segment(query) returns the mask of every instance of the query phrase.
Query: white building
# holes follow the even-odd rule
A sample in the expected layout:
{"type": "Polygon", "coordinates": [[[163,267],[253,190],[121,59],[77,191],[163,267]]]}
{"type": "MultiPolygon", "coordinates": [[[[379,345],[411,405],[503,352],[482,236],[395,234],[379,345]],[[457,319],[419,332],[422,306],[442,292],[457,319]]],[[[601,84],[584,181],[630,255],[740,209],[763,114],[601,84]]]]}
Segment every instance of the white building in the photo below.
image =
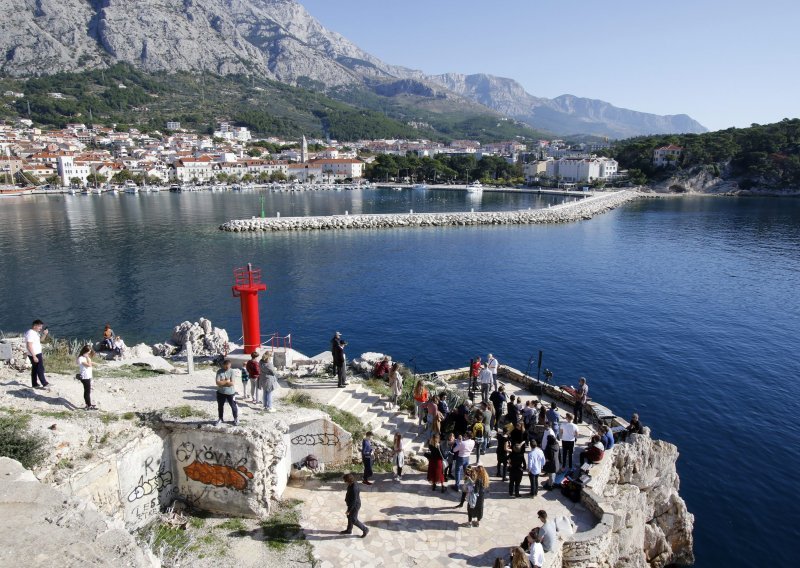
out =
{"type": "Polygon", "coordinates": [[[178,121],[169,121],[167,122],[166,123],[166,128],[169,130],[175,131],[180,129],[182,124],[178,121]]]}
{"type": "Polygon", "coordinates": [[[548,176],[565,182],[591,182],[597,180],[608,180],[612,178],[616,175],[618,168],[618,163],[614,160],[610,158],[600,158],[596,157],[586,158],[576,158],[566,157],[556,160],[552,160],[547,162],[546,172],[548,176]]]}
{"type": "Polygon", "coordinates": [[[171,172],[171,177],[181,183],[187,183],[195,181],[202,183],[210,181],[214,179],[219,170],[219,164],[212,162],[211,158],[207,156],[202,156],[198,158],[182,158],[176,161],[171,172]]]}
{"type": "Polygon", "coordinates": [[[69,186],[72,178],[79,178],[84,185],[88,183],[88,178],[91,173],[91,169],[90,165],[84,162],[76,162],[73,156],[59,156],[57,159],[57,172],[60,178],[63,186],[69,186]]]}
{"type": "Polygon", "coordinates": [[[662,167],[675,165],[683,152],[683,148],[672,144],[655,149],[653,153],[653,164],[657,167],[662,167]]]}
{"type": "Polygon", "coordinates": [[[357,179],[363,177],[364,167],[364,163],[357,159],[338,158],[340,159],[317,159],[310,162],[313,166],[320,168],[326,181],[331,181],[339,179],[348,179],[346,178],[357,179]]]}

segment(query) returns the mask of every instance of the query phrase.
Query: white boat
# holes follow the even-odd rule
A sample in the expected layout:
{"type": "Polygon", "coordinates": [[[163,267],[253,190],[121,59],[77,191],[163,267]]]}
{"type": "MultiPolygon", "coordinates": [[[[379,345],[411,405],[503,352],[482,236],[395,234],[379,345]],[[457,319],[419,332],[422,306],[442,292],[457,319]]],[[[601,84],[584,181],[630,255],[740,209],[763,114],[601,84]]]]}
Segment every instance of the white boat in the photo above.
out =
{"type": "Polygon", "coordinates": [[[412,189],[419,189],[423,190],[428,189],[428,186],[426,184],[422,183],[418,184],[414,184],[412,187],[412,189]]]}
{"type": "Polygon", "coordinates": [[[138,193],[138,188],[134,182],[130,180],[129,180],[124,183],[123,188],[123,189],[125,193],[134,194],[138,193]]]}
{"type": "Polygon", "coordinates": [[[482,182],[478,181],[474,181],[466,186],[466,189],[468,193],[475,193],[482,192],[483,188],[482,182]]]}

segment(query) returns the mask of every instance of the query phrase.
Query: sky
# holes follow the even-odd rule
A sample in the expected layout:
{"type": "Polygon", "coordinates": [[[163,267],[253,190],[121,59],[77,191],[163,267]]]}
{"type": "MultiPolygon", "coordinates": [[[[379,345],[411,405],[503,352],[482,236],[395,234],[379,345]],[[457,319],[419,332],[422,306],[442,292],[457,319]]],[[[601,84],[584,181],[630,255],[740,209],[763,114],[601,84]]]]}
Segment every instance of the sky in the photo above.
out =
{"type": "Polygon", "coordinates": [[[514,78],[532,95],[550,98],[565,94],[604,100],[620,107],[659,114],[687,114],[712,130],[769,123],[800,116],[800,0],[676,0],[661,2],[650,0],[574,0],[570,2],[531,0],[299,0],[321,23],[385,62],[436,74],[448,72],[483,73],[514,78]]]}

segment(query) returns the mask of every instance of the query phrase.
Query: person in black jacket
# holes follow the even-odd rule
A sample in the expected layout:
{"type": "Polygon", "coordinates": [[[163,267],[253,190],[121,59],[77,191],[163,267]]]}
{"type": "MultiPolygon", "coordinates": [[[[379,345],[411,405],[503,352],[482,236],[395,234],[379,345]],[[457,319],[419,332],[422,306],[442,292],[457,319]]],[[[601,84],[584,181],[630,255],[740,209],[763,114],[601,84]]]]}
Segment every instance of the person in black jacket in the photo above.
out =
{"type": "Polygon", "coordinates": [[[369,528],[359,521],[358,516],[361,507],[360,492],[359,486],[355,482],[355,477],[349,473],[344,475],[343,479],[347,486],[345,502],[347,507],[346,514],[348,522],[347,529],[339,533],[346,535],[352,534],[353,525],[362,530],[361,538],[366,537],[369,532],[369,528]]]}
{"type": "Polygon", "coordinates": [[[342,338],[341,333],[337,331],[331,341],[331,349],[334,367],[334,371],[338,379],[337,387],[342,388],[347,385],[346,378],[346,360],[344,352],[344,349],[347,344],[342,338]]]}

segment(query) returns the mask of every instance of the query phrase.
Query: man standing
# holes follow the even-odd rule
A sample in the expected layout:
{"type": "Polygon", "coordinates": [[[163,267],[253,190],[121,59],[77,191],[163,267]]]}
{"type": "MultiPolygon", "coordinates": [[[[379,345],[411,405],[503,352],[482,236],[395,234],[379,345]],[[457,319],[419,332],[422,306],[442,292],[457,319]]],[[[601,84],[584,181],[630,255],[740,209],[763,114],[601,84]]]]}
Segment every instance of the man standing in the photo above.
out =
{"type": "Polygon", "coordinates": [[[573,458],[574,448],[578,433],[578,428],[573,422],[573,418],[572,414],[568,413],[566,415],[566,422],[561,424],[559,436],[562,443],[562,450],[561,463],[564,469],[573,467],[573,458]]]}
{"type": "Polygon", "coordinates": [[[584,406],[588,399],[588,386],[584,377],[580,377],[579,381],[579,385],[576,393],[574,411],[575,419],[575,423],[579,424],[583,422],[583,416],[584,406]]]}
{"type": "Polygon", "coordinates": [[[484,364],[479,374],[478,379],[480,384],[481,392],[481,399],[483,403],[487,403],[489,399],[489,389],[493,381],[493,377],[491,372],[486,364],[484,364]]]}
{"type": "Polygon", "coordinates": [[[484,454],[488,448],[489,442],[490,437],[489,436],[491,425],[491,421],[492,415],[486,402],[482,402],[480,406],[483,425],[483,432],[484,432],[482,448],[480,450],[480,454],[484,454]]]}
{"type": "Polygon", "coordinates": [[[480,355],[473,360],[470,360],[470,390],[477,390],[478,386],[478,378],[482,365],[480,355]]]}
{"type": "Polygon", "coordinates": [[[373,475],[372,463],[373,461],[373,449],[371,441],[373,435],[371,431],[368,431],[362,441],[362,448],[361,448],[363,467],[364,468],[363,475],[363,483],[366,485],[372,485],[373,482],[369,480],[373,475]]]}
{"type": "Polygon", "coordinates": [[[535,497],[538,493],[538,478],[541,473],[545,463],[545,459],[544,452],[538,446],[535,440],[531,440],[530,444],[532,448],[528,455],[527,465],[528,475],[530,481],[531,487],[530,493],[531,497],[535,497]]]}
{"type": "Polygon", "coordinates": [[[490,425],[494,429],[498,428],[500,419],[502,417],[507,399],[505,392],[504,387],[500,386],[498,390],[493,392],[490,396],[490,400],[494,406],[495,412],[493,418],[494,423],[490,425]]]}
{"type": "Polygon", "coordinates": [[[224,406],[226,402],[230,405],[234,420],[233,425],[238,427],[238,407],[235,398],[234,370],[231,367],[231,360],[225,359],[222,364],[222,368],[216,374],[218,412],[218,418],[216,426],[223,422],[224,412],[224,406]]]}
{"type": "Polygon", "coordinates": [[[49,385],[45,377],[45,368],[44,359],[42,353],[41,338],[48,336],[48,331],[41,320],[37,319],[33,321],[31,328],[25,333],[24,338],[26,353],[32,365],[31,372],[32,388],[46,390],[49,385]]]}
{"type": "Polygon", "coordinates": [[[497,379],[499,365],[498,361],[493,356],[490,352],[487,359],[487,366],[492,375],[493,384],[494,386],[494,391],[498,391],[498,377],[497,379]]]}
{"type": "Polygon", "coordinates": [[[343,479],[347,486],[346,496],[345,500],[347,509],[346,514],[348,522],[346,530],[340,532],[340,534],[348,535],[352,533],[353,524],[362,531],[361,539],[366,537],[370,530],[364,524],[359,521],[358,516],[361,506],[360,493],[360,489],[355,482],[355,477],[350,473],[344,475],[343,479]]]}
{"type": "Polygon", "coordinates": [[[560,426],[560,415],[559,417],[557,406],[554,401],[546,412],[546,419],[550,424],[557,438],[559,436],[560,426]]]}
{"type": "Polygon", "coordinates": [[[348,343],[342,339],[341,332],[337,331],[331,341],[331,347],[333,359],[334,370],[338,378],[338,387],[343,388],[348,384],[346,381],[346,358],[343,350],[348,343]]]}

